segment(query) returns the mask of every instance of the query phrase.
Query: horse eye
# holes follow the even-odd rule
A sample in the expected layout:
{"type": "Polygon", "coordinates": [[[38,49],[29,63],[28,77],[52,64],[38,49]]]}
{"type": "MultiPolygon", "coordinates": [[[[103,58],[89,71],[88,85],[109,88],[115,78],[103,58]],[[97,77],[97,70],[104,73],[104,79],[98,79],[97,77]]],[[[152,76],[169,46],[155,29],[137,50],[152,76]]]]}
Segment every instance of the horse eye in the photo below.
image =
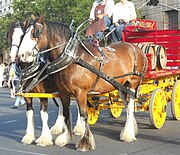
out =
{"type": "Polygon", "coordinates": [[[24,54],[20,55],[23,57],[24,57],[24,54]]]}

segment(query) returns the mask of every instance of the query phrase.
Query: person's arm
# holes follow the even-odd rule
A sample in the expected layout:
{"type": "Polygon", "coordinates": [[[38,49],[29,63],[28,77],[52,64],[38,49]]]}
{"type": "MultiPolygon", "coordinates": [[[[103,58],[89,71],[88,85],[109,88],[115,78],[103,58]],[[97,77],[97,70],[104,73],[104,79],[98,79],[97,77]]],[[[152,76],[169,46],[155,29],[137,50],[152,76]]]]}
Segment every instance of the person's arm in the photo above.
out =
{"type": "Polygon", "coordinates": [[[129,23],[131,21],[136,20],[137,16],[134,4],[132,3],[131,2],[130,11],[129,18],[125,20],[123,20],[127,23],[129,23]]]}
{"type": "Polygon", "coordinates": [[[94,2],[91,9],[89,19],[93,21],[94,19],[95,21],[95,9],[97,5],[97,2],[95,0],[94,2]]]}
{"type": "Polygon", "coordinates": [[[110,19],[113,13],[114,7],[114,0],[109,0],[107,3],[107,9],[105,11],[105,16],[108,16],[110,19]]]}
{"type": "Polygon", "coordinates": [[[119,11],[117,10],[118,6],[117,3],[114,7],[113,12],[113,22],[115,26],[119,26],[118,19],[119,21],[119,11]]]}
{"type": "Polygon", "coordinates": [[[106,16],[108,16],[110,19],[113,13],[114,5],[114,0],[109,0],[106,4],[106,6],[103,14],[99,14],[98,17],[100,19],[106,16]]]}

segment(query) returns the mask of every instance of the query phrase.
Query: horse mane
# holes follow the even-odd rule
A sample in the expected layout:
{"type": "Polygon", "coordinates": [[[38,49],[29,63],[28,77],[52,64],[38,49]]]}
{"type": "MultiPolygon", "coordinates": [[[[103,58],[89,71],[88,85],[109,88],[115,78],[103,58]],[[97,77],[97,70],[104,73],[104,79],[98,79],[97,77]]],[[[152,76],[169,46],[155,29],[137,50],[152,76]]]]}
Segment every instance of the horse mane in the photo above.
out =
{"type": "Polygon", "coordinates": [[[53,39],[52,37],[56,35],[59,36],[63,36],[63,37],[62,39],[67,42],[69,40],[71,32],[69,26],[66,24],[61,22],[57,22],[45,21],[46,23],[48,40],[52,40],[53,39]]]}
{"type": "Polygon", "coordinates": [[[10,45],[12,41],[12,37],[14,30],[16,21],[12,21],[14,22],[11,22],[10,26],[6,34],[6,38],[9,45],[10,45]]]}

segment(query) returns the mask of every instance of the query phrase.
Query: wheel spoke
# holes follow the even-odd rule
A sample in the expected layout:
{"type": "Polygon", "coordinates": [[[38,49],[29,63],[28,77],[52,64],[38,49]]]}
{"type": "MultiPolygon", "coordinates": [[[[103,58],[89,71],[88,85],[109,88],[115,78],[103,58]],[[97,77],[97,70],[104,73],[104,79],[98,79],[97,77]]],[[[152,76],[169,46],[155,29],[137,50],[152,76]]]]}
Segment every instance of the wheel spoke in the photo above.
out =
{"type": "Polygon", "coordinates": [[[154,90],[151,97],[150,102],[150,119],[152,124],[157,128],[161,128],[163,125],[165,121],[166,117],[166,99],[164,91],[158,88],[154,90]]]}
{"type": "Polygon", "coordinates": [[[172,94],[172,104],[171,102],[172,114],[173,118],[177,120],[180,120],[180,81],[178,80],[177,80],[174,85],[173,87],[172,94]]]}

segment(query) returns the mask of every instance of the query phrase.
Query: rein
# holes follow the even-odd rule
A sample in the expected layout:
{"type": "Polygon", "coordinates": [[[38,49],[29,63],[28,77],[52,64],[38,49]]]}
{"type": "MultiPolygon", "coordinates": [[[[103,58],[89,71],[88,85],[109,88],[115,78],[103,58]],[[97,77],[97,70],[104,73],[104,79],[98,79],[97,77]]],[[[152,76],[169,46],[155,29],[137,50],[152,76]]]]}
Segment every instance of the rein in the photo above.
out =
{"type": "Polygon", "coordinates": [[[57,45],[57,46],[44,50],[45,51],[41,51],[33,55],[34,56],[35,56],[49,52],[60,47],[64,46],[68,44],[68,42],[65,43],[60,45],[57,45]]]}

